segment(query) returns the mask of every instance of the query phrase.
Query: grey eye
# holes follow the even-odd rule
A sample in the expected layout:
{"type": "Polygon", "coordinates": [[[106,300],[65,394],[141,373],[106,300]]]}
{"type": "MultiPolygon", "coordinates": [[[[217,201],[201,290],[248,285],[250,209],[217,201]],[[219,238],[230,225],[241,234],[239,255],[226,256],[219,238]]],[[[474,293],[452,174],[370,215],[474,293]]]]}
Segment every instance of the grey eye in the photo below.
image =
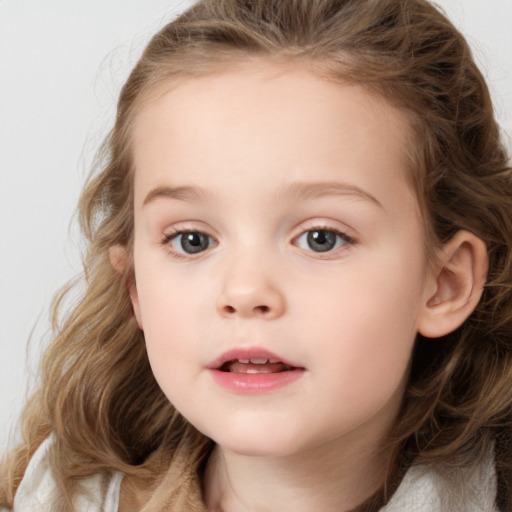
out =
{"type": "Polygon", "coordinates": [[[206,234],[199,232],[182,232],[174,235],[171,240],[171,244],[174,250],[188,254],[196,254],[204,251],[214,245],[214,242],[212,238],[206,234]]]}
{"type": "Polygon", "coordinates": [[[297,245],[303,249],[310,250],[316,252],[327,252],[340,247],[348,242],[348,238],[341,233],[334,230],[324,229],[314,229],[312,230],[308,230],[298,237],[297,241],[297,245]]]}

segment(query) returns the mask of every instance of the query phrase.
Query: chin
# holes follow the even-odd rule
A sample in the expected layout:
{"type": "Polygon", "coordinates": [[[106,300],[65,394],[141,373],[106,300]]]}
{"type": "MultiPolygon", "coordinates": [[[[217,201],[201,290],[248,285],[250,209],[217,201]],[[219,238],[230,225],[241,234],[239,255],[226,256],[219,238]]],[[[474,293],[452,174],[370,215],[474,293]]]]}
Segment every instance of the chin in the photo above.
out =
{"type": "Polygon", "coordinates": [[[237,413],[229,416],[229,421],[225,421],[225,417],[219,420],[210,416],[209,421],[191,422],[196,428],[222,448],[241,456],[262,457],[283,457],[295,454],[308,446],[315,438],[307,435],[297,422],[285,421],[281,418],[277,418],[263,414],[259,411],[251,411],[249,415],[244,414],[242,410],[237,413]]]}
{"type": "Polygon", "coordinates": [[[292,454],[289,451],[280,449],[274,449],[270,447],[266,446],[241,446],[219,445],[224,449],[228,450],[240,456],[248,457],[269,458],[273,458],[284,457],[292,454]]]}
{"type": "Polygon", "coordinates": [[[299,448],[299,444],[297,440],[283,439],[276,436],[267,436],[257,437],[259,436],[242,435],[230,436],[225,434],[216,439],[214,439],[219,446],[231,452],[241,456],[254,457],[283,457],[291,455],[297,452],[299,448]]]}

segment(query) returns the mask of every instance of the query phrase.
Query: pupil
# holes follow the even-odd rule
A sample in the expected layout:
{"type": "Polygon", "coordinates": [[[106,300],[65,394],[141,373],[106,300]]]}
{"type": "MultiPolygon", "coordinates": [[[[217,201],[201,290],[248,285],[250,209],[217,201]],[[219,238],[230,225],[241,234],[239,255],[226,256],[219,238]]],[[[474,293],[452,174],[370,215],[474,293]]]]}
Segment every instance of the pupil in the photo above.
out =
{"type": "Polygon", "coordinates": [[[188,253],[197,253],[202,251],[208,248],[208,238],[204,235],[200,233],[188,233],[181,236],[181,245],[183,250],[188,253]]]}
{"type": "Polygon", "coordinates": [[[187,241],[193,246],[199,246],[201,243],[201,238],[198,234],[194,233],[190,233],[187,237],[187,241]]]}
{"type": "Polygon", "coordinates": [[[325,252],[331,250],[335,246],[336,242],[336,235],[334,232],[327,230],[315,230],[309,232],[307,237],[308,243],[311,248],[317,252],[325,252]]]}

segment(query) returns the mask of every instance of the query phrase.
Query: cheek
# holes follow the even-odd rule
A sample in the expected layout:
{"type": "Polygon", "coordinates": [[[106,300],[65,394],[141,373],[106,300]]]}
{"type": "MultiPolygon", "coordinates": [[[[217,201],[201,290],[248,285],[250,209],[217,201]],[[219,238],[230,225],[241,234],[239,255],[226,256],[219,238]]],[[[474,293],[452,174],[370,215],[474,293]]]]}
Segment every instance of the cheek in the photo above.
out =
{"type": "MultiPolygon", "coordinates": [[[[409,315],[405,312],[398,318],[397,313],[404,304],[394,296],[377,296],[371,292],[355,291],[330,302],[323,302],[330,305],[316,309],[314,326],[308,328],[307,338],[314,341],[314,353],[311,360],[311,369],[318,381],[317,396],[326,398],[315,401],[314,408],[310,413],[323,420],[325,425],[331,428],[333,437],[341,425],[348,430],[380,418],[385,423],[392,421],[400,405],[408,373],[410,359],[415,338],[415,331],[409,315]]],[[[380,287],[377,291],[384,292],[384,287],[380,287]]]]}
{"type": "Polygon", "coordinates": [[[308,306],[297,315],[315,320],[305,323],[306,339],[314,339],[316,352],[322,353],[322,362],[327,372],[339,380],[341,387],[348,385],[350,379],[352,388],[357,383],[363,396],[368,389],[388,383],[391,388],[400,384],[407,369],[416,335],[416,327],[421,301],[421,271],[419,267],[411,272],[402,272],[401,261],[395,258],[386,263],[384,259],[371,265],[366,265],[332,276],[323,289],[313,289],[308,306]]]}
{"type": "Polygon", "coordinates": [[[167,285],[162,279],[149,279],[138,282],[138,294],[144,333],[148,355],[156,379],[167,394],[171,382],[181,379],[185,361],[190,361],[192,357],[198,350],[197,337],[193,336],[192,326],[197,325],[198,312],[197,301],[188,287],[177,289],[167,285]]]}

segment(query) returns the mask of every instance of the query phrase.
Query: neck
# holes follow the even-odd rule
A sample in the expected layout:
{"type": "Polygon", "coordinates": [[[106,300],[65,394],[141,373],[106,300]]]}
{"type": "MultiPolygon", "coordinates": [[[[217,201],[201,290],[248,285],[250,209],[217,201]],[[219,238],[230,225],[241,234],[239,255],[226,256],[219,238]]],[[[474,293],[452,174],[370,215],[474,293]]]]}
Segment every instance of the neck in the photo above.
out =
{"type": "Polygon", "coordinates": [[[332,512],[350,511],[374,493],[382,483],[387,461],[385,454],[367,446],[361,446],[356,443],[344,448],[328,443],[309,451],[281,457],[261,457],[240,455],[220,447],[216,447],[208,463],[205,475],[205,498],[208,509],[223,512],[271,512],[277,510],[281,512],[309,512],[313,510],[332,512]]]}

